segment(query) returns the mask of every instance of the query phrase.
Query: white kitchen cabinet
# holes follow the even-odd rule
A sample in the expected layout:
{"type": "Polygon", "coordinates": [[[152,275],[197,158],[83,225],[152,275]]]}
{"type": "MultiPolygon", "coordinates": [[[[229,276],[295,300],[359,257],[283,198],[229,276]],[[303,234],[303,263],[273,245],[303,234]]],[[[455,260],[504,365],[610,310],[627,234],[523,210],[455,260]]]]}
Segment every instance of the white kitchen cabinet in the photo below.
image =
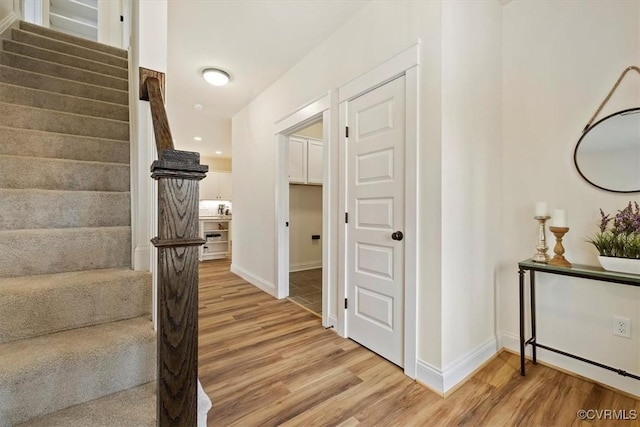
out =
{"type": "Polygon", "coordinates": [[[307,146],[307,183],[312,184],[317,184],[322,185],[323,181],[323,142],[309,139],[307,146]]]}
{"type": "Polygon", "coordinates": [[[202,261],[225,258],[230,254],[231,230],[231,220],[227,219],[209,218],[204,218],[200,217],[200,237],[205,240],[205,244],[199,247],[199,260],[202,261]]]}
{"type": "Polygon", "coordinates": [[[323,185],[323,142],[319,140],[291,136],[289,139],[289,183],[302,184],[323,185]]]}
{"type": "Polygon", "coordinates": [[[227,172],[209,172],[205,178],[200,181],[200,187],[199,200],[222,200],[231,201],[232,199],[231,173],[227,172]]]}
{"type": "Polygon", "coordinates": [[[289,137],[289,183],[306,183],[307,167],[307,140],[293,137],[289,137]]]}

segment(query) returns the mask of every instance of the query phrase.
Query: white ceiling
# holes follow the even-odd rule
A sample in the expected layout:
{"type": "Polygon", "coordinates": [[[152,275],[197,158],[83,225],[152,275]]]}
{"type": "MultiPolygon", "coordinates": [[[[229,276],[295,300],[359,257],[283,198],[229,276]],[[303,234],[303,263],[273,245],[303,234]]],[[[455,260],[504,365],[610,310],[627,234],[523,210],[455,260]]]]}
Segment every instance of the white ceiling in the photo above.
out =
{"type": "Polygon", "coordinates": [[[168,0],[168,41],[167,108],[172,132],[177,150],[200,151],[203,156],[231,157],[231,117],[240,110],[348,20],[369,1],[357,0],[246,0],[225,1],[211,0],[168,0]],[[210,86],[201,76],[201,70],[207,67],[222,68],[231,74],[231,82],[225,87],[210,86]],[[195,110],[194,104],[202,104],[202,111],[195,110]],[[195,136],[202,137],[202,142],[193,141],[195,136]]]}

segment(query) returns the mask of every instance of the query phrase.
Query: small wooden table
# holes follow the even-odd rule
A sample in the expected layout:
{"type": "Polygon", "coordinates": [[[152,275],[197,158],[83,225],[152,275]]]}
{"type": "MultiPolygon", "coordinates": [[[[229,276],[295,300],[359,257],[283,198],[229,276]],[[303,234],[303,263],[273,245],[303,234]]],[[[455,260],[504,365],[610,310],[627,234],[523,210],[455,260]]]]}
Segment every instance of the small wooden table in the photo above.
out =
{"type": "Polygon", "coordinates": [[[534,262],[530,259],[518,262],[519,272],[519,302],[520,336],[520,349],[521,375],[525,376],[525,345],[532,345],[532,363],[537,364],[537,347],[588,363],[617,373],[622,376],[626,376],[640,381],[640,376],[594,361],[557,349],[538,343],[536,333],[535,286],[535,272],[567,276],[634,286],[640,286],[640,275],[629,274],[607,271],[599,267],[575,264],[571,268],[555,266],[534,262]],[[525,339],[525,304],[524,300],[525,288],[525,274],[528,270],[529,274],[530,290],[530,304],[531,338],[525,339]]]}

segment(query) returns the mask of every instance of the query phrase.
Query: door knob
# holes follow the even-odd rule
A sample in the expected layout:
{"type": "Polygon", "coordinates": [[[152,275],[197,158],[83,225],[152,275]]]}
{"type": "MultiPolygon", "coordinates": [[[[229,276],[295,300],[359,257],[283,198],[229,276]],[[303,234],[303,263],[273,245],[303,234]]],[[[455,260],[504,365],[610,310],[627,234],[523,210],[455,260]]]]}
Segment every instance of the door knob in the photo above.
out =
{"type": "Polygon", "coordinates": [[[391,238],[394,240],[400,241],[403,240],[403,234],[401,231],[397,231],[391,234],[391,238]]]}

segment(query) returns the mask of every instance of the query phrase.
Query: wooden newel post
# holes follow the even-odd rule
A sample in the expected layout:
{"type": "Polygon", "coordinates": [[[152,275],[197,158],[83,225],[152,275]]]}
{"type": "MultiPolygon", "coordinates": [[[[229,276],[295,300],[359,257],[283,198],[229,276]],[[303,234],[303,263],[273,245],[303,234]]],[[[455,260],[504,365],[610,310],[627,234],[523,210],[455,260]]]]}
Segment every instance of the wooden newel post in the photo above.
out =
{"type": "Polygon", "coordinates": [[[152,178],[158,181],[158,236],[151,241],[158,250],[158,290],[157,379],[158,383],[157,404],[157,426],[163,427],[174,426],[193,427],[197,425],[198,296],[198,247],[205,242],[199,236],[199,181],[205,177],[209,166],[200,165],[200,153],[169,150],[159,152],[159,159],[151,165],[152,178]]]}

